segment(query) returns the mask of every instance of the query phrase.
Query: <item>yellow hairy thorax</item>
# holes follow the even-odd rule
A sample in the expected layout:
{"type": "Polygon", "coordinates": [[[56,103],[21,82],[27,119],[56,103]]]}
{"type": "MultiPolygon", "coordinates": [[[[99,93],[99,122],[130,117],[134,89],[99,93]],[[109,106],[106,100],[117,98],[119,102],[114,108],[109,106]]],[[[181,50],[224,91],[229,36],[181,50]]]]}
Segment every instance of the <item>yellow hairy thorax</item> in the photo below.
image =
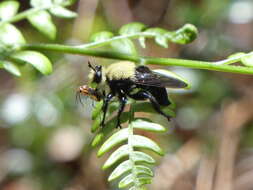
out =
{"type": "Polygon", "coordinates": [[[125,79],[129,78],[134,77],[135,71],[135,63],[127,61],[122,61],[109,65],[106,69],[106,76],[107,76],[109,80],[116,80],[125,79]]]}
{"type": "Polygon", "coordinates": [[[114,63],[109,65],[107,68],[103,67],[102,68],[102,79],[100,83],[97,83],[99,84],[93,82],[95,73],[93,70],[91,70],[88,76],[89,83],[91,88],[94,88],[101,92],[106,92],[106,94],[110,92],[110,88],[108,84],[106,83],[106,79],[111,80],[130,79],[128,78],[134,77],[135,73],[135,67],[136,69],[135,63],[127,61],[122,61],[120,62],[114,63]]]}

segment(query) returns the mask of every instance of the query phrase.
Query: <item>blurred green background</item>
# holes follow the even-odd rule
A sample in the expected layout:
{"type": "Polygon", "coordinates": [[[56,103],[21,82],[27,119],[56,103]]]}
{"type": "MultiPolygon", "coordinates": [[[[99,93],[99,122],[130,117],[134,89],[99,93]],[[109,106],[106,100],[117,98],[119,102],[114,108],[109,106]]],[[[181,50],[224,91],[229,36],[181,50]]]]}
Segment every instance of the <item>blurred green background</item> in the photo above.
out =
{"type": "MultiPolygon", "coordinates": [[[[107,60],[90,57],[71,55],[65,55],[48,52],[44,52],[53,63],[54,71],[50,76],[43,76],[29,65],[22,68],[22,78],[17,78],[0,69],[0,190],[94,190],[117,189],[116,184],[108,184],[106,177],[109,173],[100,169],[106,157],[96,158],[96,149],[92,149],[90,145],[93,135],[90,131],[92,103],[89,99],[84,100],[84,106],[75,103],[75,95],[77,87],[87,83],[88,68],[86,63],[89,59],[94,64],[104,64],[112,62],[107,60]]],[[[169,68],[188,80],[192,86],[192,90],[168,90],[169,94],[176,104],[177,117],[172,122],[177,128],[169,134],[157,135],[146,133],[150,137],[156,140],[167,153],[164,159],[157,156],[158,165],[155,171],[156,175],[150,189],[159,190],[189,190],[194,189],[205,190],[214,189],[226,190],[233,189],[248,190],[253,189],[253,121],[253,95],[252,76],[195,70],[185,68],[171,67],[169,68]]],[[[168,49],[160,48],[151,41],[147,41],[147,49],[139,49],[140,54],[148,56],[167,57],[214,61],[223,59],[234,52],[245,52],[253,50],[253,1],[249,0],[158,0],[154,1],[142,0],[109,0],[105,1],[91,0],[80,0],[70,8],[80,15],[74,20],[54,19],[58,29],[57,39],[54,43],[77,45],[87,43],[91,34],[103,30],[116,31],[124,24],[134,21],[142,22],[150,26],[162,27],[172,31],[187,23],[193,23],[199,30],[199,36],[193,43],[184,46],[171,44],[168,49]]],[[[21,21],[16,24],[22,31],[28,43],[49,42],[46,38],[32,28],[27,21],[21,21]]],[[[29,8],[29,1],[21,1],[21,11],[29,8]]],[[[160,120],[165,125],[169,124],[160,117],[153,116],[155,120],[160,120]]]]}

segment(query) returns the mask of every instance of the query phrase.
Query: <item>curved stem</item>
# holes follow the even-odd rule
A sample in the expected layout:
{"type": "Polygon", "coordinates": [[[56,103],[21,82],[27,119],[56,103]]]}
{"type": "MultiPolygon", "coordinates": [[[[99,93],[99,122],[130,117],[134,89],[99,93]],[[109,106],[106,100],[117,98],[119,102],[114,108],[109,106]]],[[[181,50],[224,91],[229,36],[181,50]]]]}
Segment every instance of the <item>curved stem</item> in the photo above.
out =
{"type": "MultiPolygon", "coordinates": [[[[147,58],[146,61],[146,63],[150,64],[154,64],[170,66],[181,66],[185,67],[198,69],[211,70],[223,72],[227,72],[243,74],[253,74],[253,69],[252,67],[238,66],[230,65],[226,65],[227,60],[223,60],[224,64],[225,65],[220,65],[214,64],[217,62],[210,62],[191,60],[180,59],[170,58],[147,58]]],[[[228,61],[233,61],[233,63],[237,62],[237,60],[231,60],[231,59],[228,61]]]]}
{"type": "Polygon", "coordinates": [[[116,36],[112,38],[99,42],[93,42],[91,43],[78,46],[75,47],[84,48],[94,48],[101,47],[105,45],[109,44],[114,41],[120,40],[128,38],[128,39],[132,39],[140,37],[147,37],[147,38],[155,36],[154,34],[147,32],[141,32],[137,33],[125,35],[116,36]]]}
{"type": "Polygon", "coordinates": [[[28,17],[28,16],[33,14],[39,11],[48,9],[47,7],[44,7],[40,8],[32,8],[22,12],[12,17],[11,18],[0,22],[0,26],[7,23],[11,23],[19,21],[28,17]]]}
{"type": "Polygon", "coordinates": [[[228,58],[224,60],[214,62],[215,64],[220,65],[226,64],[230,64],[240,61],[243,57],[248,56],[252,56],[253,54],[253,52],[252,52],[245,54],[243,53],[242,55],[236,56],[229,58],[228,58]]]}
{"type": "MultiPolygon", "coordinates": [[[[152,57],[136,56],[110,51],[105,51],[89,49],[83,47],[77,46],[72,46],[53,44],[29,44],[27,45],[22,45],[18,48],[21,50],[35,50],[39,51],[43,50],[74,54],[85,55],[107,58],[112,59],[126,60],[141,63],[158,65],[171,66],[181,66],[190,68],[210,70],[225,72],[237,73],[244,74],[253,74],[253,68],[251,67],[228,65],[232,63],[238,62],[239,58],[238,57],[226,59],[218,62],[209,62],[203,61],[191,60],[172,58],[158,58],[152,57]],[[224,63],[222,64],[216,64],[218,63],[224,63]]],[[[251,54],[245,54],[246,57],[251,54]]]]}

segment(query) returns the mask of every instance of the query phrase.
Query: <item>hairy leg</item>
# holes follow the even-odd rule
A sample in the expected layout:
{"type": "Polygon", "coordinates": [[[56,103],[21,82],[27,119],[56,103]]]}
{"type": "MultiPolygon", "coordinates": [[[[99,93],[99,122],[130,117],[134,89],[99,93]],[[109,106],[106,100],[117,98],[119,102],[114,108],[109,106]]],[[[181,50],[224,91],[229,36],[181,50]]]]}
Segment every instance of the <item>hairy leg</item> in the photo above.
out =
{"type": "Polygon", "coordinates": [[[102,110],[103,112],[103,116],[102,120],[101,125],[103,128],[105,125],[105,120],[108,107],[108,105],[111,100],[114,96],[114,94],[110,93],[108,94],[106,94],[108,95],[104,98],[102,110]]]}
{"type": "Polygon", "coordinates": [[[141,90],[141,91],[138,92],[134,94],[128,93],[128,96],[131,98],[138,100],[144,100],[148,99],[151,103],[153,107],[157,112],[165,117],[166,117],[169,121],[171,117],[162,111],[160,104],[158,102],[154,96],[150,93],[146,91],[141,90]]]}
{"type": "Polygon", "coordinates": [[[120,107],[118,111],[117,120],[117,124],[116,128],[119,128],[117,127],[122,128],[120,124],[120,117],[124,109],[127,102],[127,98],[125,96],[121,96],[123,97],[120,97],[120,107]]]}

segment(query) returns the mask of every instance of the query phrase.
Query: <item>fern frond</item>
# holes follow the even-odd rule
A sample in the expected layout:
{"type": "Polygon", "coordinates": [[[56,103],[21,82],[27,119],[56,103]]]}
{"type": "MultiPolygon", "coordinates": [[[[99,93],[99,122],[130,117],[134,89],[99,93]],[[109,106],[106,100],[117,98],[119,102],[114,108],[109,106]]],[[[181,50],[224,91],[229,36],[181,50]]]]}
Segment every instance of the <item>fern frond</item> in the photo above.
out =
{"type": "MultiPolygon", "coordinates": [[[[129,122],[126,127],[117,131],[107,138],[116,126],[117,117],[113,117],[106,122],[106,127],[95,130],[99,130],[93,140],[92,146],[95,146],[101,143],[106,137],[107,139],[103,143],[99,149],[97,154],[99,157],[110,151],[118,146],[111,154],[102,167],[103,171],[110,168],[114,168],[108,178],[109,183],[120,178],[118,185],[119,188],[127,188],[138,190],[144,189],[146,184],[151,184],[153,175],[152,167],[155,163],[155,161],[149,154],[139,151],[143,149],[151,151],[159,155],[163,155],[164,153],[157,143],[146,137],[141,135],[135,134],[135,129],[161,133],[165,132],[168,130],[161,125],[153,122],[149,119],[145,118],[135,118],[134,116],[135,112],[144,111],[151,113],[156,113],[148,102],[132,102],[130,106],[130,112],[123,112],[121,119],[121,123],[129,122]]],[[[97,125],[97,121],[101,121],[100,115],[98,109],[102,109],[99,102],[93,111],[92,117],[95,121],[93,125],[97,125]]],[[[110,105],[114,108],[109,108],[109,116],[115,111],[115,102],[110,105]]],[[[174,112],[169,108],[167,108],[167,113],[174,114],[174,112]]]]}

